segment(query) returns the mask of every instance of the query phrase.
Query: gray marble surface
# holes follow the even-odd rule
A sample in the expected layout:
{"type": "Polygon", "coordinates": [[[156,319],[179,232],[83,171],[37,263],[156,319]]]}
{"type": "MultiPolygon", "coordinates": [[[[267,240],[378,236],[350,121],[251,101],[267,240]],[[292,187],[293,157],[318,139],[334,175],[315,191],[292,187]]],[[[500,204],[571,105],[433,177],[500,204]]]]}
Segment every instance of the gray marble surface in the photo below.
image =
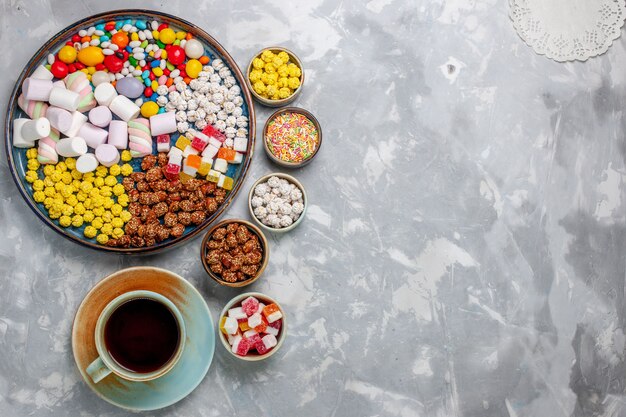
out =
{"type": "MultiPolygon", "coordinates": [[[[314,163],[294,173],[308,189],[312,205],[303,224],[289,235],[271,237],[272,256],[265,276],[250,288],[275,296],[285,307],[292,323],[286,343],[276,356],[263,364],[240,363],[219,346],[206,379],[189,397],[174,406],[147,415],[202,416],[535,416],[626,416],[625,312],[626,186],[625,152],[626,38],[619,38],[606,55],[581,63],[559,64],[534,54],[511,29],[507,0],[402,0],[277,2],[171,1],[143,1],[146,7],[167,11],[194,22],[216,37],[243,67],[255,51],[270,44],[283,44],[298,52],[305,63],[308,81],[296,104],[314,112],[323,124],[325,144],[314,163]]],[[[119,416],[127,414],[97,398],[81,380],[72,358],[70,335],[73,315],[84,294],[103,276],[130,265],[156,265],[183,274],[199,288],[216,317],[225,302],[240,291],[221,287],[208,280],[198,259],[199,239],[159,256],[129,257],[102,255],[69,242],[39,223],[19,196],[3,157],[0,167],[0,415],[119,416]]],[[[0,7],[0,107],[4,109],[18,72],[40,45],[61,28],[86,15],[130,5],[124,1],[2,0],[0,7]]],[[[244,191],[261,175],[276,169],[260,150],[256,155],[244,191]]],[[[245,197],[240,195],[225,216],[247,218],[245,197]]],[[[261,127],[270,111],[259,107],[257,121],[261,127]]]]}

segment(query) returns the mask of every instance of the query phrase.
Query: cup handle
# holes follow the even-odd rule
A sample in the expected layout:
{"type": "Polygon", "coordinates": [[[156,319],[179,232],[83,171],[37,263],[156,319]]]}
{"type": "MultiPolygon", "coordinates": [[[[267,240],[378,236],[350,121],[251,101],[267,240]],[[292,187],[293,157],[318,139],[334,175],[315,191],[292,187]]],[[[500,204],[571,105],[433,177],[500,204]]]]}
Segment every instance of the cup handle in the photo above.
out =
{"type": "Polygon", "coordinates": [[[112,372],[104,363],[100,357],[96,358],[86,369],[87,373],[95,384],[99,382],[106,377],[112,372]]]}

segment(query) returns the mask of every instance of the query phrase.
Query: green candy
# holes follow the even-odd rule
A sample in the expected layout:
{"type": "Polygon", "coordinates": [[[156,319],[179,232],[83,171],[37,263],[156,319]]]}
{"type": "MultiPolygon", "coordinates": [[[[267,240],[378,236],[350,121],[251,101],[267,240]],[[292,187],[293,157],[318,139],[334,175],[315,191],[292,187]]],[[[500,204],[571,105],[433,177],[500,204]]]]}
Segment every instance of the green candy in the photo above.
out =
{"type": "Polygon", "coordinates": [[[134,67],[137,65],[137,61],[133,56],[129,56],[128,61],[129,59],[130,64],[134,67]]]}
{"type": "Polygon", "coordinates": [[[173,71],[175,68],[175,66],[168,61],[166,64],[167,69],[170,69],[168,70],[173,71]]]}
{"type": "Polygon", "coordinates": [[[160,49],[164,49],[165,47],[165,43],[164,45],[161,41],[157,40],[157,42],[156,42],[160,49]]]}
{"type": "Polygon", "coordinates": [[[140,47],[144,49],[146,48],[148,44],[148,40],[144,40],[141,44],[140,47]]]}

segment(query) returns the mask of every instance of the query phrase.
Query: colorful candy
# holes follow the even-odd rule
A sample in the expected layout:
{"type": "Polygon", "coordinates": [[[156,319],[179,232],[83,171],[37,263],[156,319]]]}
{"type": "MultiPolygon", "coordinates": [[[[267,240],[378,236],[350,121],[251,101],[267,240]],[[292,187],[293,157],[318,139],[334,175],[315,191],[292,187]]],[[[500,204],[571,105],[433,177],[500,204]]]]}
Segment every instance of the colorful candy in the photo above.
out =
{"type": "Polygon", "coordinates": [[[272,303],[266,306],[253,296],[251,296],[242,301],[241,306],[229,309],[227,315],[220,318],[220,329],[230,345],[232,352],[240,356],[244,356],[252,354],[265,355],[277,346],[281,331],[282,325],[282,313],[280,309],[276,304],[272,303]],[[269,323],[264,312],[269,307],[271,307],[267,310],[273,319],[272,323],[269,323]]]}
{"type": "Polygon", "coordinates": [[[268,148],[273,155],[279,159],[286,162],[297,163],[305,161],[314,155],[319,145],[319,133],[315,125],[308,117],[298,112],[286,112],[277,115],[268,123],[265,136],[266,143],[268,148]]]}

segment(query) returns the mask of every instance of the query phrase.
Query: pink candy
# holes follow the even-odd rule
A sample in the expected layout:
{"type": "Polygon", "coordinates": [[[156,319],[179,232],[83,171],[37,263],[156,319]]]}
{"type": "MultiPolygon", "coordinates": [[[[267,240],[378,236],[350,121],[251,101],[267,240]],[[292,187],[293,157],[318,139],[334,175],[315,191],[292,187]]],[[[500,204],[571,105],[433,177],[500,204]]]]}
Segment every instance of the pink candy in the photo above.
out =
{"type": "Polygon", "coordinates": [[[258,309],[260,303],[259,302],[256,298],[252,297],[249,297],[242,302],[242,307],[243,311],[248,315],[246,316],[250,316],[256,313],[258,309]]]}
{"type": "MultiPolygon", "coordinates": [[[[273,323],[268,324],[263,311],[265,304],[261,303],[256,297],[250,296],[243,300],[239,306],[236,305],[229,309],[226,316],[227,320],[231,321],[230,325],[231,331],[235,328],[232,321],[236,320],[239,328],[242,329],[250,328],[242,334],[238,328],[236,333],[225,335],[233,353],[242,356],[253,354],[264,355],[277,346],[282,326],[282,319],[277,319],[273,323]],[[246,323],[247,327],[241,327],[242,323],[246,323]]],[[[276,304],[271,303],[272,311],[280,313],[276,304]]]]}

